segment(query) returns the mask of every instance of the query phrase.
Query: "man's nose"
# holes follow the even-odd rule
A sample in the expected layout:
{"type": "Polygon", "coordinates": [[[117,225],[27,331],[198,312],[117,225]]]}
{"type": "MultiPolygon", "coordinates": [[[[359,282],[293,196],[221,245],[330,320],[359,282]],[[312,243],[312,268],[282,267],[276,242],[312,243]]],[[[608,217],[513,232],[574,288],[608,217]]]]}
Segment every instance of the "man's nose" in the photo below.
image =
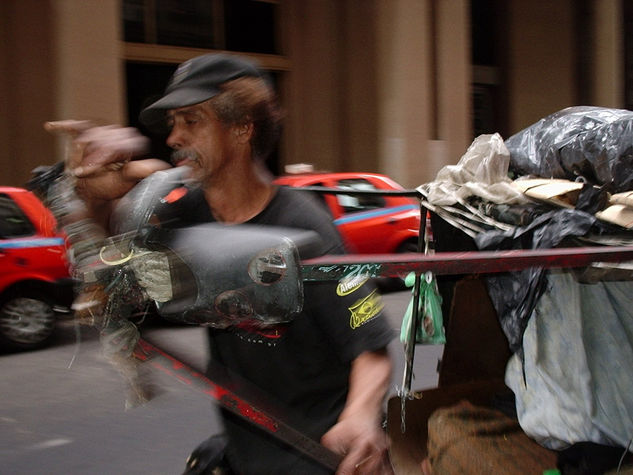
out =
{"type": "Polygon", "coordinates": [[[182,137],[180,133],[178,131],[176,127],[174,127],[170,132],[167,138],[166,143],[169,147],[174,149],[176,150],[182,147],[183,143],[182,142],[182,137]]]}

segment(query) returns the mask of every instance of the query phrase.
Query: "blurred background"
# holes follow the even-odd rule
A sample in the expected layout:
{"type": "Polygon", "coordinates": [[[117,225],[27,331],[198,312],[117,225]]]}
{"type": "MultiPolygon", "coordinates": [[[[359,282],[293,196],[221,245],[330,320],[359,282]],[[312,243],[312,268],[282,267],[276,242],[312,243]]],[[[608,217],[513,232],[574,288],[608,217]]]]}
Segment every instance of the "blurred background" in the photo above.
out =
{"type": "MultiPolygon", "coordinates": [[[[316,169],[335,171],[368,171],[386,173],[408,188],[431,181],[442,166],[457,162],[477,134],[498,132],[505,138],[549,114],[571,105],[633,108],[633,4],[626,0],[135,0],[1,0],[0,5],[0,117],[2,185],[22,185],[36,165],[52,164],[61,158],[64,146],[42,129],[43,121],[65,119],[92,119],[100,122],[136,125],[139,108],[165,87],[166,80],[179,62],[204,52],[231,51],[254,58],[273,76],[287,115],[282,144],[269,163],[273,172],[282,174],[284,165],[297,162],[312,163],[316,169]]],[[[162,137],[153,137],[155,155],[163,156],[162,137]]]]}

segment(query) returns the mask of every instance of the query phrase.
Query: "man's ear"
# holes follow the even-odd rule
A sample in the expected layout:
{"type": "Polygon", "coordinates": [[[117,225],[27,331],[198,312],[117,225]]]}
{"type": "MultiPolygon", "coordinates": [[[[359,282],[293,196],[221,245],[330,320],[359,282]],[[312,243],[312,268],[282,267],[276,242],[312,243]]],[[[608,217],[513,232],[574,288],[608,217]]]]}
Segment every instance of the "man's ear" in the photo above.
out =
{"type": "Polygon", "coordinates": [[[233,132],[235,135],[238,142],[243,144],[249,142],[253,134],[253,122],[249,122],[244,124],[236,125],[233,128],[233,132]]]}

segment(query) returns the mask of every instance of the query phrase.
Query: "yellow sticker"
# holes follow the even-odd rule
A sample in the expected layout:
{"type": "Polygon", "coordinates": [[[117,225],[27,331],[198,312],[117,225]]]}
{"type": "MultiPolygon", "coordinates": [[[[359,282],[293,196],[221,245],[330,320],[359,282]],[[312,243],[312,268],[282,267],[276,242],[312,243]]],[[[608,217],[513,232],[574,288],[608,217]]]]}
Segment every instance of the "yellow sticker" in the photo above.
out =
{"type": "Polygon", "coordinates": [[[351,278],[343,278],[337,286],[336,292],[338,296],[345,296],[350,294],[360,288],[363,284],[369,280],[369,277],[365,276],[355,276],[351,278]]]}
{"type": "Polygon", "coordinates": [[[351,307],[349,309],[351,313],[350,324],[351,328],[355,329],[366,323],[378,314],[384,307],[380,294],[375,289],[366,297],[358,301],[351,307]]]}

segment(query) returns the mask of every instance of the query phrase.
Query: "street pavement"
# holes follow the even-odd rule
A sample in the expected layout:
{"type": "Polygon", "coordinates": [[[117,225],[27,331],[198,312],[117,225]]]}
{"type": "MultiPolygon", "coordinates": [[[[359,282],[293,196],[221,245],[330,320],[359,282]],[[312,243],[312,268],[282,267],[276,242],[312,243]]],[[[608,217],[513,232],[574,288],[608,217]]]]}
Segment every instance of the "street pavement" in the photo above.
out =
{"type": "MultiPolygon", "coordinates": [[[[71,321],[60,323],[54,344],[42,350],[25,353],[0,353],[0,474],[20,475],[117,474],[180,474],[187,455],[203,439],[222,429],[213,402],[209,397],[168,375],[153,371],[149,375],[152,385],[157,391],[155,397],[145,405],[126,409],[126,385],[121,374],[104,358],[96,331],[89,327],[76,328],[71,321]]],[[[142,336],[175,356],[182,358],[197,368],[203,368],[207,351],[204,329],[159,321],[142,324],[142,336]]],[[[436,366],[442,351],[442,346],[418,346],[416,350],[413,389],[433,388],[437,382],[436,366]]],[[[410,292],[391,292],[384,296],[390,323],[397,332],[410,297],[410,292]]],[[[395,396],[402,383],[403,361],[403,347],[397,339],[389,346],[396,365],[389,397],[395,396]]]]}

